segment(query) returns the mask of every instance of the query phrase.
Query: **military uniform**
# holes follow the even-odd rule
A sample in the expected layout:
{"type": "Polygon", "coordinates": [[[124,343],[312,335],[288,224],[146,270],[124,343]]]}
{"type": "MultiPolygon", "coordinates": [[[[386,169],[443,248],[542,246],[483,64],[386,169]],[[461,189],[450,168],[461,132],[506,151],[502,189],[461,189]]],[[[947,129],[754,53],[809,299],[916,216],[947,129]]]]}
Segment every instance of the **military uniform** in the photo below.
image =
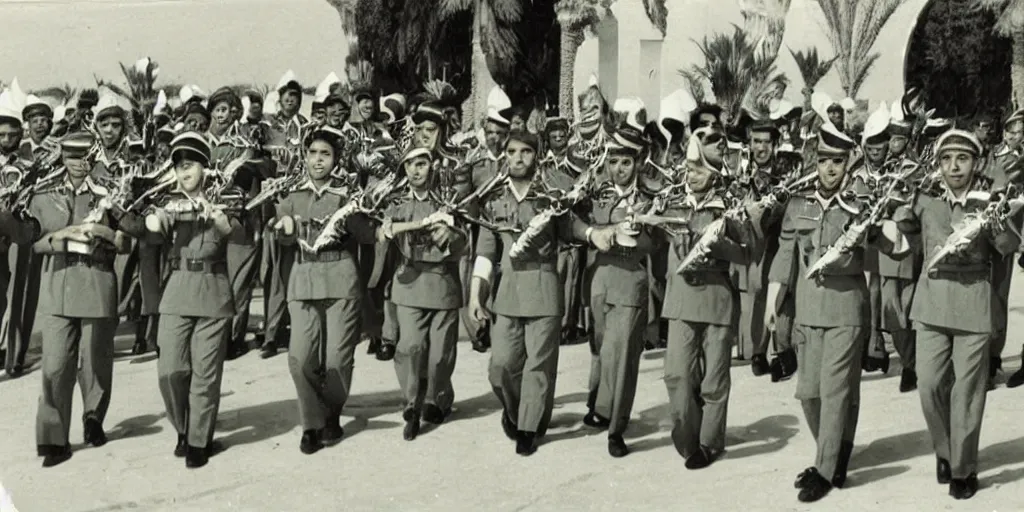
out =
{"type": "MultiPolygon", "coordinates": [[[[67,227],[81,224],[108,191],[87,177],[76,188],[68,178],[40,191],[30,200],[29,213],[38,223],[42,237],[34,246],[35,251],[45,255],[39,307],[43,340],[42,376],[43,386],[36,423],[36,438],[40,456],[55,456],[67,451],[71,419],[72,393],[77,375],[83,397],[83,422],[99,425],[100,431],[93,438],[87,427],[86,441],[98,446],[105,442],[101,427],[109,405],[113,368],[113,339],[117,321],[117,278],[113,268],[115,253],[127,251],[127,241],[116,247],[105,241],[96,245],[53,239],[53,234],[67,227]]],[[[110,218],[100,222],[110,227],[110,218]]]]}
{"type": "MultiPolygon", "coordinates": [[[[458,269],[459,262],[467,251],[468,235],[460,230],[453,231],[454,236],[444,248],[436,246],[425,229],[396,235],[392,239],[400,255],[397,268],[391,280],[390,299],[395,306],[395,315],[401,337],[395,358],[395,367],[400,387],[405,399],[405,420],[416,424],[422,411],[424,420],[434,423],[441,423],[451,411],[455,399],[451,380],[456,361],[456,344],[459,332],[459,310],[463,305],[463,292],[458,269]]],[[[392,222],[420,222],[438,210],[442,204],[437,199],[426,195],[420,196],[410,191],[408,196],[386,210],[385,215],[392,222]]],[[[406,432],[406,438],[415,437],[416,432],[406,432]]]]}
{"type": "MultiPolygon", "coordinates": [[[[859,214],[861,207],[852,190],[825,198],[817,192],[792,197],[784,215],[779,249],[769,275],[770,282],[786,285],[794,280],[793,269],[797,272],[795,293],[796,313],[793,340],[798,358],[798,378],[796,398],[800,399],[809,427],[817,442],[816,464],[800,475],[801,499],[805,500],[807,478],[814,473],[827,480],[825,485],[841,487],[844,483],[853,445],[859,411],[860,365],[864,343],[869,301],[864,272],[866,246],[855,248],[823,271],[819,279],[810,280],[803,278],[809,268],[839,239],[849,222],[859,214]]],[[[894,251],[890,244],[881,243],[878,247],[887,252],[894,251]]],[[[806,498],[812,502],[823,495],[806,498]]]]}
{"type": "MultiPolygon", "coordinates": [[[[506,430],[518,430],[531,448],[534,435],[543,433],[547,428],[553,406],[557,368],[560,325],[564,307],[560,281],[557,272],[557,253],[559,240],[585,240],[585,225],[572,214],[555,218],[535,240],[521,259],[512,260],[508,251],[519,236],[481,228],[476,247],[477,261],[474,270],[474,278],[491,279],[490,270],[481,268],[493,263],[500,265],[500,280],[493,287],[493,312],[495,316],[491,329],[492,349],[488,372],[490,382],[503,406],[506,430]]],[[[533,187],[521,196],[510,183],[499,188],[482,203],[483,215],[496,225],[524,227],[529,220],[544,210],[544,206],[536,196],[533,187]]]]}
{"type": "MultiPolygon", "coordinates": [[[[1001,355],[1006,345],[1009,302],[1009,296],[1014,266],[1014,259],[1012,254],[1004,256],[997,254],[992,266],[993,300],[993,317],[994,321],[990,351],[991,359],[990,376],[994,375],[1001,365],[1001,355]]],[[[993,150],[988,164],[983,171],[990,182],[990,186],[994,189],[1005,187],[1011,179],[1006,170],[1020,158],[1019,152],[1011,149],[1006,144],[1001,144],[993,150]]]]}
{"type": "MultiPolygon", "coordinates": [[[[361,304],[365,292],[364,281],[360,278],[356,258],[358,244],[374,241],[374,229],[367,219],[358,215],[348,218],[344,227],[345,237],[339,243],[316,254],[300,251],[287,282],[287,298],[292,327],[288,361],[289,368],[298,396],[299,413],[305,437],[313,437],[311,447],[318,444],[320,431],[328,427],[340,432],[339,418],[350,393],[355,349],[360,337],[362,317],[361,304]]],[[[314,222],[329,216],[348,202],[348,191],[330,186],[320,189],[310,181],[306,181],[278,203],[276,215],[278,219],[292,218],[296,223],[296,232],[289,236],[280,234],[280,242],[291,245],[301,239],[312,244],[322,229],[314,222]]],[[[327,437],[333,440],[340,439],[341,432],[327,437]]]]}
{"type": "MultiPolygon", "coordinates": [[[[978,450],[986,398],[990,335],[993,329],[992,313],[996,303],[993,299],[991,276],[992,261],[999,261],[999,255],[1013,254],[1020,242],[1010,231],[1004,229],[973,241],[959,257],[937,265],[935,269],[923,271],[918,279],[910,314],[917,334],[917,372],[922,408],[939,464],[946,464],[946,479],[961,480],[975,479],[973,490],[977,490],[978,450]]],[[[933,193],[920,193],[909,207],[901,208],[894,217],[908,233],[919,233],[926,261],[930,260],[965,216],[985,209],[989,203],[989,193],[971,190],[959,199],[944,189],[933,193]]]]}
{"type": "Polygon", "coordinates": [[[730,367],[732,344],[735,334],[734,320],[739,306],[739,294],[730,276],[730,264],[748,264],[750,252],[733,240],[748,240],[740,234],[734,222],[726,220],[727,236],[712,248],[710,264],[679,274],[675,271],[709,224],[722,217],[726,210],[725,201],[716,193],[712,192],[701,200],[689,195],[682,204],[670,205],[668,215],[689,218],[686,233],[670,240],[668,284],[662,316],[669,320],[668,345],[665,357],[665,384],[668,392],[673,422],[672,439],[679,454],[688,459],[698,453],[710,463],[710,459],[725,449],[726,419],[731,384],[730,367]]]}
{"type": "MultiPolygon", "coordinates": [[[[592,265],[586,271],[591,280],[589,288],[594,321],[594,335],[591,341],[592,365],[590,374],[588,408],[599,417],[607,421],[609,436],[622,436],[628,425],[635,395],[641,354],[644,348],[644,333],[646,329],[649,297],[648,256],[654,249],[654,243],[647,228],[636,236],[637,246],[632,248],[618,247],[609,252],[592,254],[592,265]]],[[[630,214],[649,209],[650,193],[635,184],[624,191],[609,182],[595,195],[585,219],[595,228],[615,225],[625,221],[630,214]]]]}

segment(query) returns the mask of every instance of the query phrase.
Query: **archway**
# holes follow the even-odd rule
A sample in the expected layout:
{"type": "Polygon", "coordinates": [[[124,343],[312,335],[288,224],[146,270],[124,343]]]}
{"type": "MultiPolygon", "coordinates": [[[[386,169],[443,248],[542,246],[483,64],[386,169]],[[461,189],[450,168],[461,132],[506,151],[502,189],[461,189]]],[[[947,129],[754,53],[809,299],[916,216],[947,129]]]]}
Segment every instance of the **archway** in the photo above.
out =
{"type": "Polygon", "coordinates": [[[1010,41],[994,35],[992,29],[995,23],[995,16],[987,10],[979,9],[975,0],[929,0],[921,11],[907,45],[904,66],[904,82],[907,88],[916,87],[922,89],[926,106],[936,109],[936,115],[967,122],[979,115],[991,115],[999,118],[1007,113],[1012,91],[1010,73],[1012,50],[1010,41]]]}

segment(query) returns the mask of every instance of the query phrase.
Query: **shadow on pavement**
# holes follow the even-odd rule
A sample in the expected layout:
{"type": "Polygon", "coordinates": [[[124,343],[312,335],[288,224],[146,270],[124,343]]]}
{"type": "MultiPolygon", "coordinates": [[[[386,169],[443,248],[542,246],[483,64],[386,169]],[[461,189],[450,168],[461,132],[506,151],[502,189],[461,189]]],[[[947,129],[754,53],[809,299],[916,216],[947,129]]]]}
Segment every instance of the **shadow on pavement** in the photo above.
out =
{"type": "MultiPolygon", "coordinates": [[[[979,453],[979,472],[991,471],[1007,465],[1015,464],[1024,461],[1024,437],[1019,438],[983,447],[979,453]]],[[[1017,469],[1017,479],[1019,480],[1023,475],[1017,469]]]]}
{"type": "Polygon", "coordinates": [[[166,416],[165,412],[160,414],[149,414],[126,419],[118,423],[109,430],[108,435],[111,439],[125,439],[152,435],[162,431],[163,427],[155,424],[166,416]]]}
{"type": "Polygon", "coordinates": [[[930,438],[927,430],[920,430],[877,440],[860,450],[855,450],[850,466],[854,469],[877,467],[903,461],[933,453],[930,438]]]}
{"type": "Polygon", "coordinates": [[[219,413],[215,430],[219,432],[231,432],[229,435],[217,438],[226,448],[263,441],[287,433],[296,426],[297,408],[296,399],[288,399],[250,406],[219,413]]]}
{"type": "Polygon", "coordinates": [[[910,470],[910,467],[906,465],[877,467],[849,473],[848,482],[843,488],[853,488],[879,481],[894,476],[902,474],[910,470]]]}
{"type": "Polygon", "coordinates": [[[746,426],[728,427],[726,434],[726,450],[723,459],[735,459],[767,454],[778,451],[787,446],[789,441],[799,432],[799,419],[793,415],[774,415],[759,420],[746,426]],[[728,448],[739,444],[752,444],[734,449],[728,448]]]}

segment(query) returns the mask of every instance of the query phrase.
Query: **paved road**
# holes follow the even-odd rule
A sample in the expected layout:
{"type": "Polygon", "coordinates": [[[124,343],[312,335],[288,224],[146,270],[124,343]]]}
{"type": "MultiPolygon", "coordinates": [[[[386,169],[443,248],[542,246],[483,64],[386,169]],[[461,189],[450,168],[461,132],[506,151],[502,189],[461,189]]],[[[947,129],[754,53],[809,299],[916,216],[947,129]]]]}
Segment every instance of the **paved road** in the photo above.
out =
{"type": "MultiPolygon", "coordinates": [[[[36,371],[14,381],[0,378],[0,479],[20,511],[331,511],[392,510],[485,511],[647,510],[744,511],[831,510],[841,511],[1024,510],[1024,436],[1020,429],[1024,390],[998,389],[990,393],[982,441],[981,491],[970,503],[955,503],[934,480],[934,462],[917,395],[897,393],[898,366],[888,376],[868,375],[863,385],[863,405],[848,489],[835,492],[813,508],[798,504],[792,484],[795,474],[813,462],[814,443],[802,421],[793,381],[777,384],[753,376],[745,365],[734,366],[727,455],[708,469],[688,472],[668,439],[661,352],[645,353],[632,425],[626,437],[634,453],[618,461],[607,456],[605,437],[582,426],[589,353],[584,345],[562,351],[554,425],[536,455],[519,458],[499,427],[498,405],[485,380],[487,358],[462,344],[456,377],[457,405],[450,422],[425,432],[411,444],[401,438],[400,398],[392,365],[359,354],[353,387],[355,392],[343,419],[347,438],[339,445],[308,457],[297,450],[301,431],[285,355],[264,361],[253,354],[227,364],[217,437],[229,447],[201,470],[189,470],[171,454],[176,436],[164,417],[152,357],[124,358],[116,364],[113,401],[106,424],[112,441],[102,448],[82,448],[80,424],[72,426],[73,458],[61,466],[44,471],[34,453],[34,419],[39,375],[36,371]]],[[[1011,331],[1021,328],[1022,287],[1015,285],[1011,331]]],[[[1007,352],[1009,372],[1020,367],[1019,342],[1012,342],[1007,352]]],[[[119,348],[127,350],[129,340],[120,337],[119,348]]]]}

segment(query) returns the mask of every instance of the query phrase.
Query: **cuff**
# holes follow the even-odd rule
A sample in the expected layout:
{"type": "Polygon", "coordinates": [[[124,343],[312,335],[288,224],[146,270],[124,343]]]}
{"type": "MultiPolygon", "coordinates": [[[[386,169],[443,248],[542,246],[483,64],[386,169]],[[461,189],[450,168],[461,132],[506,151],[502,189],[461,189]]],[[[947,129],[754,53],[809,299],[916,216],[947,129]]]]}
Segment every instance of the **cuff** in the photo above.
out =
{"type": "Polygon", "coordinates": [[[472,276],[480,278],[487,282],[491,282],[491,277],[493,270],[493,263],[488,259],[481,256],[477,256],[474,262],[472,276]]]}
{"type": "Polygon", "coordinates": [[[591,244],[591,237],[594,231],[594,227],[587,227],[584,234],[584,239],[585,243],[590,244],[591,244]]]}

